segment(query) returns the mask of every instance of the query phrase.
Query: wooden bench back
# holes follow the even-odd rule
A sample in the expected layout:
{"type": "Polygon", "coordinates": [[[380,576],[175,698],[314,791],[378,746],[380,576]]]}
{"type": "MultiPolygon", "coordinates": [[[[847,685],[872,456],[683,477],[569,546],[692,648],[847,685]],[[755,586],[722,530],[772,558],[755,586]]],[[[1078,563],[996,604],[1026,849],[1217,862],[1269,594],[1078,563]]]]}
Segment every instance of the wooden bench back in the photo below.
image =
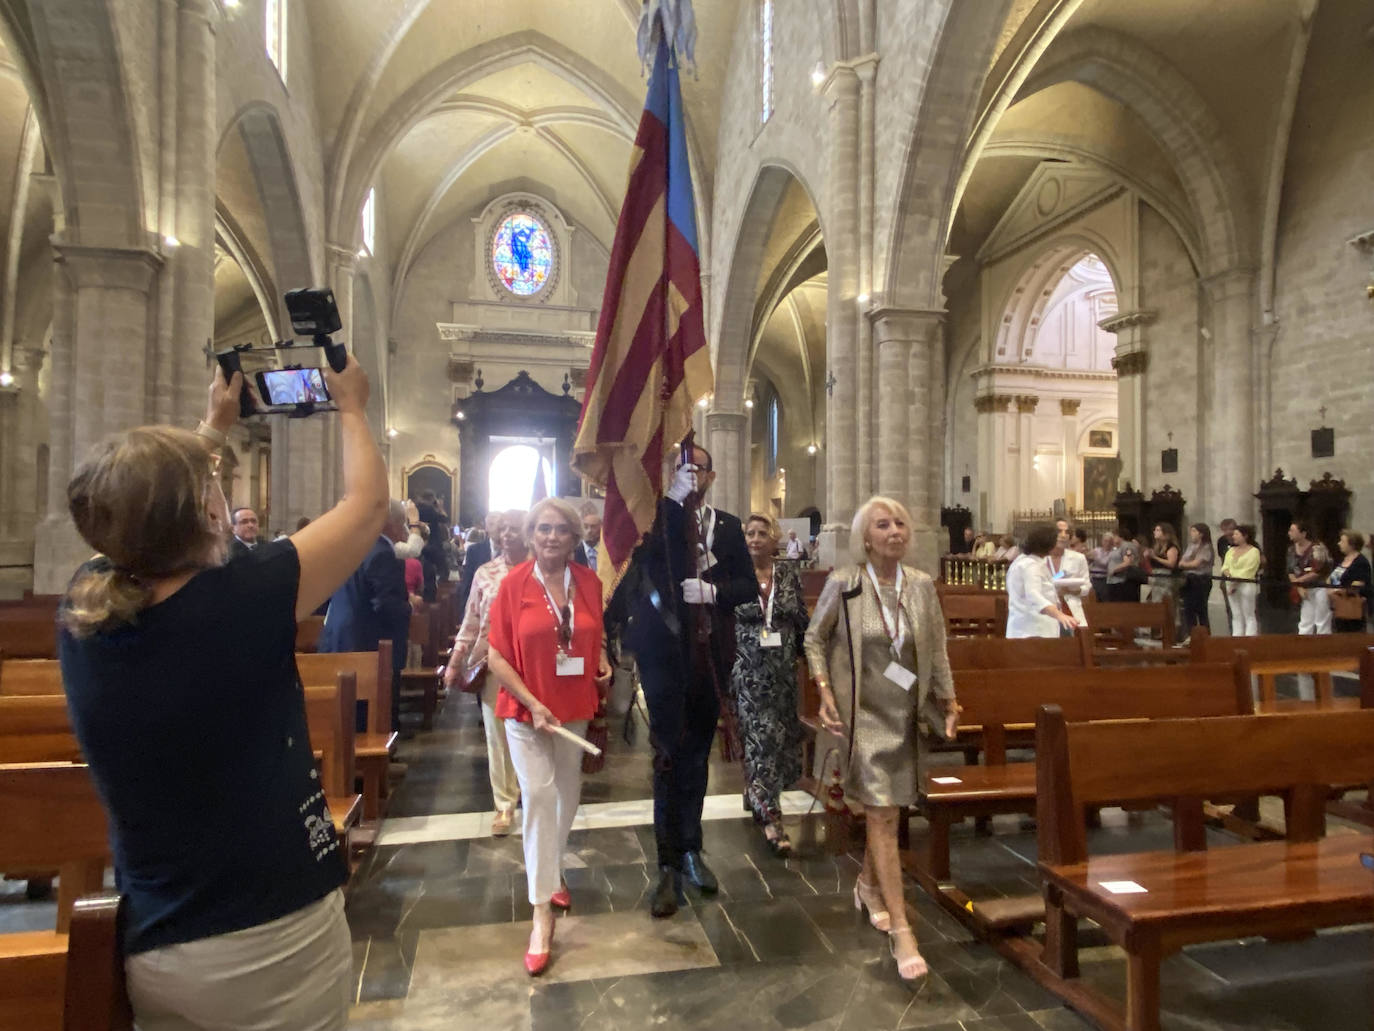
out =
{"type": "Polygon", "coordinates": [[[0,822],[0,871],[60,870],[57,931],[66,932],[77,897],[89,891],[99,890],[104,868],[110,857],[106,817],[87,765],[60,763],[39,763],[26,765],[0,765],[0,810],[5,816],[0,822]]]}
{"type": "Polygon", "coordinates": [[[317,650],[318,642],[323,630],[324,617],[312,615],[298,621],[296,633],[295,649],[296,653],[313,653],[317,650]]]}
{"type": "Polygon", "coordinates": [[[0,610],[0,654],[12,658],[57,658],[57,626],[54,613],[36,611],[28,607],[0,610]]]}
{"type": "Polygon", "coordinates": [[[1026,669],[1052,667],[1078,667],[1090,665],[1091,639],[1085,630],[1072,637],[1010,639],[1003,637],[979,638],[951,638],[947,640],[947,652],[951,668],[955,672],[957,685],[959,672],[964,670],[1026,669]]]}
{"type": "Polygon", "coordinates": [[[948,593],[941,595],[940,602],[944,614],[947,636],[954,637],[998,638],[1005,635],[1007,621],[1008,605],[1006,595],[999,593],[988,592],[975,594],[948,593]]]}
{"type": "Polygon", "coordinates": [[[0,764],[26,763],[77,762],[81,760],[81,751],[72,729],[64,695],[0,696],[0,764]]]}
{"type": "Polygon", "coordinates": [[[1135,642],[1136,627],[1160,632],[1163,648],[1172,648],[1174,641],[1174,617],[1172,603],[1167,596],[1164,601],[1151,603],[1133,602],[1099,602],[1090,595],[1084,602],[1085,616],[1099,647],[1133,649],[1138,647],[1135,642]]]}
{"type": "Polygon", "coordinates": [[[133,1031],[133,1017],[126,986],[123,955],[119,942],[119,920],[120,896],[112,893],[100,893],[79,898],[72,916],[66,970],[64,1031],[133,1031]]]}
{"type": "Polygon", "coordinates": [[[0,657],[0,692],[0,696],[47,695],[63,695],[63,686],[58,659],[12,659],[0,657]]]}
{"type": "MultiPolygon", "coordinates": [[[[296,655],[297,668],[303,685],[307,687],[332,684],[339,672],[353,673],[356,678],[356,698],[367,703],[367,731],[371,734],[386,734],[391,732],[392,644],[389,640],[382,640],[377,652],[316,653],[296,655]]],[[[0,694],[5,690],[0,681],[0,694]]]]}
{"type": "Polygon", "coordinates": [[[333,685],[312,685],[305,688],[306,714],[312,748],[320,754],[321,783],[326,794],[335,797],[352,796],[354,780],[354,716],[356,701],[356,675],[351,672],[339,672],[333,685]]]}
{"type": "Polygon", "coordinates": [[[1301,672],[1301,660],[1312,658],[1331,658],[1337,656],[1359,657],[1374,645],[1374,633],[1349,633],[1322,635],[1276,634],[1251,637],[1214,637],[1203,627],[1192,630],[1189,641],[1189,650],[1194,661],[1212,662],[1228,660],[1235,652],[1243,650],[1248,653],[1251,663],[1293,660],[1295,671],[1301,672]]]}
{"type": "Polygon", "coordinates": [[[1126,802],[1173,801],[1176,822],[1192,816],[1194,829],[1175,834],[1180,848],[1205,848],[1200,822],[1202,800],[1283,792],[1289,800],[1287,825],[1289,840],[1315,840],[1323,833],[1325,800],[1332,785],[1370,782],[1374,777],[1374,710],[1111,723],[1073,723],[1059,706],[1045,705],[1038,714],[1036,738],[1040,861],[1060,865],[1086,860],[1085,812],[1089,806],[1126,802]]]}
{"type": "Polygon", "coordinates": [[[1041,705],[1056,704],[1067,719],[1078,721],[1211,717],[1252,712],[1250,683],[1242,663],[1238,662],[1112,669],[1072,668],[1013,670],[965,670],[955,676],[956,693],[963,710],[959,720],[964,727],[981,727],[988,764],[1005,763],[1005,726],[1035,724],[1041,705]]]}

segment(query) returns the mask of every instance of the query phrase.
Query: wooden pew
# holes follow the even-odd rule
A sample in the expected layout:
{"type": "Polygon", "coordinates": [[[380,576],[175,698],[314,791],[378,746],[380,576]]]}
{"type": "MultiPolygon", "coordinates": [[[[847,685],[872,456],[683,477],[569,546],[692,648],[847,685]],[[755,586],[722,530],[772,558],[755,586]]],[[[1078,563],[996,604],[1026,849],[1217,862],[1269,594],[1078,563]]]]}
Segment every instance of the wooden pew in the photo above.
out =
{"type": "MultiPolygon", "coordinates": [[[[358,773],[363,781],[363,821],[370,823],[380,819],[389,788],[387,774],[398,736],[391,728],[392,646],[391,641],[382,641],[377,652],[297,654],[296,659],[298,671],[304,686],[329,685],[338,673],[347,672],[355,674],[357,699],[367,703],[366,732],[356,735],[355,758],[358,773]]],[[[0,694],[4,694],[3,672],[0,672],[0,694]]]]}
{"type": "Polygon", "coordinates": [[[334,685],[309,686],[305,690],[306,715],[312,748],[319,757],[320,779],[335,828],[343,845],[347,847],[351,830],[357,823],[362,811],[362,797],[354,793],[354,723],[356,716],[356,676],[352,673],[338,673],[334,685]]]}
{"type": "MultiPolygon", "coordinates": [[[[70,723],[64,695],[58,693],[23,696],[0,696],[0,764],[78,762],[83,758],[70,723]]],[[[0,866],[0,870],[15,871],[22,868],[0,866]]]]}
{"type": "Polygon", "coordinates": [[[1137,628],[1144,628],[1151,632],[1159,631],[1163,650],[1174,648],[1174,631],[1175,619],[1171,598],[1160,602],[1099,602],[1090,595],[1084,602],[1085,615],[1098,649],[1136,651],[1141,650],[1135,640],[1137,628]]]}
{"type": "Polygon", "coordinates": [[[437,711],[439,695],[439,679],[436,671],[441,660],[441,651],[446,652],[447,646],[444,640],[444,628],[439,624],[440,613],[436,605],[428,605],[411,614],[410,640],[421,643],[421,658],[419,666],[407,665],[400,673],[400,692],[403,700],[418,700],[420,704],[422,730],[432,729],[434,717],[437,711]]]}
{"type": "Polygon", "coordinates": [[[1191,634],[1188,648],[1194,662],[1225,661],[1230,655],[1242,650],[1247,653],[1252,671],[1259,679],[1258,712],[1274,712],[1313,708],[1355,709],[1360,707],[1358,699],[1335,699],[1333,693],[1332,672],[1359,673],[1362,655],[1374,645],[1374,634],[1362,633],[1319,635],[1263,635],[1255,637],[1214,637],[1204,628],[1198,627],[1191,634]],[[1310,674],[1315,678],[1316,702],[1277,698],[1276,677],[1282,674],[1310,674]]]}
{"type": "Polygon", "coordinates": [[[0,810],[6,815],[0,826],[0,869],[45,868],[61,870],[56,930],[0,934],[0,1031],[59,1031],[63,1026],[63,999],[67,974],[68,934],[78,896],[100,890],[109,855],[106,819],[87,766],[59,763],[0,767],[0,810]]]}
{"type": "Polygon", "coordinates": [[[311,615],[297,622],[295,649],[296,653],[313,653],[317,651],[318,642],[323,630],[324,617],[311,615]]]}
{"type": "Polygon", "coordinates": [[[59,662],[55,659],[11,659],[0,655],[0,696],[13,696],[62,694],[63,690],[59,662]]]}
{"type": "Polygon", "coordinates": [[[133,1017],[125,983],[124,958],[118,941],[120,895],[112,893],[102,893],[83,897],[77,901],[72,917],[68,941],[63,1031],[133,1031],[133,1017]]]}
{"type": "Polygon", "coordinates": [[[1044,638],[951,638],[947,640],[947,653],[958,691],[960,671],[967,670],[1025,669],[1055,667],[1087,667],[1092,665],[1092,641],[1087,631],[1083,630],[1070,637],[1044,638]]]}
{"type": "Polygon", "coordinates": [[[1005,594],[993,592],[978,593],[944,593],[939,597],[945,620],[947,637],[1001,638],[1005,636],[1008,613],[1008,602],[1005,594]]]}
{"type": "Polygon", "coordinates": [[[13,658],[57,658],[57,626],[54,613],[25,606],[0,611],[0,654],[13,658]]]}
{"type": "Polygon", "coordinates": [[[979,903],[950,883],[950,827],[957,821],[1003,814],[1036,814],[1037,794],[1034,763],[1006,763],[1008,727],[1033,723],[1040,705],[1052,701],[1076,720],[1120,720],[1233,715],[1251,712],[1249,680],[1240,661],[1230,663],[1114,669],[1055,669],[962,671],[956,690],[963,709],[961,734],[981,734],[984,765],[934,766],[923,775],[920,789],[921,807],[930,825],[926,861],[908,853],[905,864],[930,895],[980,933],[1033,923],[1040,914],[1039,900],[1011,899],[979,903]]]}
{"type": "Polygon", "coordinates": [[[1374,767],[1374,710],[1110,724],[1070,723],[1061,709],[1047,705],[1037,720],[1037,778],[1040,796],[1038,850],[1046,900],[1046,932],[1043,952],[1024,939],[1028,972],[1104,1028],[1158,1031],[1161,961],[1187,944],[1252,936],[1293,937],[1325,927],[1368,922],[1374,912],[1374,883],[1360,864],[1360,854],[1374,848],[1374,836],[1353,834],[1324,838],[1324,804],[1329,785],[1368,779],[1374,767]],[[1090,807],[1126,800],[1173,803],[1175,826],[1174,851],[1089,857],[1083,813],[1090,807]],[[1226,794],[1283,793],[1286,807],[1288,839],[1206,851],[1201,801],[1226,794]],[[1087,917],[1127,953],[1127,1000],[1125,1014],[1078,979],[1077,920],[1087,917]],[[1146,891],[1118,894],[1103,886],[1130,881],[1146,891]]]}

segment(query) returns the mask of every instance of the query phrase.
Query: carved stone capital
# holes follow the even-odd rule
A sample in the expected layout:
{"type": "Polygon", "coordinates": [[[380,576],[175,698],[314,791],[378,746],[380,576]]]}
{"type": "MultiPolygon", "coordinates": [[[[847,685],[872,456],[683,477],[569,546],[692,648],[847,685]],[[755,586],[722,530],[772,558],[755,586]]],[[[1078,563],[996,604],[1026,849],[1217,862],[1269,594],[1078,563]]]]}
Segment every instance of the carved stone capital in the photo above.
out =
{"type": "Polygon", "coordinates": [[[1060,398],[1059,402],[1061,414],[1065,416],[1076,416],[1082,403],[1081,399],[1060,398]]]}
{"type": "Polygon", "coordinates": [[[1125,312],[1121,312],[1103,319],[1097,323],[1098,327],[1107,332],[1115,334],[1127,329],[1153,324],[1158,319],[1158,311],[1142,309],[1125,312]]]}
{"type": "Polygon", "coordinates": [[[56,262],[64,268],[74,289],[100,288],[126,290],[147,294],[150,290],[157,272],[164,263],[164,257],[150,248],[125,248],[93,246],[63,241],[54,236],[52,243],[56,262]]]}
{"type": "Polygon", "coordinates": [[[974,409],[981,414],[1009,411],[1012,400],[1012,395],[994,394],[985,394],[974,398],[974,409]]]}
{"type": "Polygon", "coordinates": [[[1040,398],[1035,395],[1016,395],[1015,400],[1018,413],[1023,414],[1032,414],[1036,411],[1040,398]]]}
{"type": "Polygon", "coordinates": [[[1133,351],[1125,354],[1114,356],[1111,361],[1112,366],[1119,377],[1142,375],[1147,371],[1149,362],[1147,351],[1133,351]]]}
{"type": "Polygon", "coordinates": [[[944,310],[930,309],[910,309],[890,307],[882,307],[868,312],[867,317],[872,325],[875,338],[879,343],[894,341],[928,342],[937,336],[947,314],[944,310]]]}

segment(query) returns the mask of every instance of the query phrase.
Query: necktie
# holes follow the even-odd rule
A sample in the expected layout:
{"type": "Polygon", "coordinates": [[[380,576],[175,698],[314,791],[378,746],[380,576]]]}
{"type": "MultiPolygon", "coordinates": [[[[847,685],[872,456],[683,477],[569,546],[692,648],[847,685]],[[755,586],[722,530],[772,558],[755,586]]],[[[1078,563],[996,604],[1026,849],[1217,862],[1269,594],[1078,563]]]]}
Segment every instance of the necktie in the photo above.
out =
{"type": "Polygon", "coordinates": [[[586,548],[589,568],[595,572],[597,569],[597,554],[595,546],[589,544],[586,548]]]}

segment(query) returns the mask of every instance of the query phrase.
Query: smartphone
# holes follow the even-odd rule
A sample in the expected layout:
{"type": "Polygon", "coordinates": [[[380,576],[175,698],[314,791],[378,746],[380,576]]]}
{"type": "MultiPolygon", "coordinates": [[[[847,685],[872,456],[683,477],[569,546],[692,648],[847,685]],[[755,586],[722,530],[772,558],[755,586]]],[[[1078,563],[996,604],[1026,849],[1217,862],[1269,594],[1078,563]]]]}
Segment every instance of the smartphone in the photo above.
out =
{"type": "Polygon", "coordinates": [[[323,404],[332,400],[326,387],[321,368],[303,368],[299,369],[267,370],[256,372],[256,378],[260,396],[270,406],[306,404],[323,404]]]}

